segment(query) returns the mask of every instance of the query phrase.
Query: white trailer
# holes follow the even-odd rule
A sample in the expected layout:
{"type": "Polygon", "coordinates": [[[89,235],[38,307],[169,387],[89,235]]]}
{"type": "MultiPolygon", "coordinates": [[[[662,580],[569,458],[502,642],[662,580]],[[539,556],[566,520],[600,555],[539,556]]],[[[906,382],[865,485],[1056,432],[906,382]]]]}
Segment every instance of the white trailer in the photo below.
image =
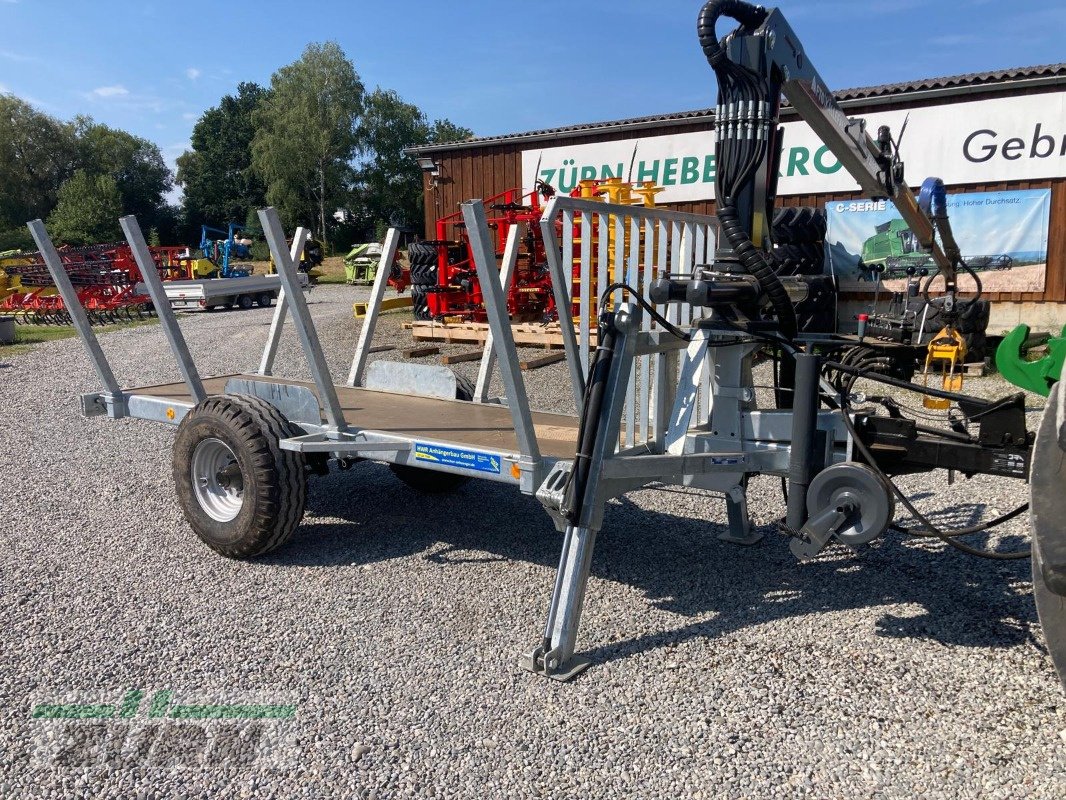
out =
{"type": "MultiPolygon", "coordinates": [[[[221,278],[175,281],[168,281],[163,284],[165,293],[173,308],[200,308],[211,310],[218,307],[250,309],[256,305],[269,308],[283,287],[277,274],[264,275],[254,275],[238,278],[221,278]]],[[[306,273],[299,273],[298,279],[302,289],[306,290],[308,286],[306,273]]],[[[148,294],[143,284],[138,284],[138,293],[148,294]]]]}

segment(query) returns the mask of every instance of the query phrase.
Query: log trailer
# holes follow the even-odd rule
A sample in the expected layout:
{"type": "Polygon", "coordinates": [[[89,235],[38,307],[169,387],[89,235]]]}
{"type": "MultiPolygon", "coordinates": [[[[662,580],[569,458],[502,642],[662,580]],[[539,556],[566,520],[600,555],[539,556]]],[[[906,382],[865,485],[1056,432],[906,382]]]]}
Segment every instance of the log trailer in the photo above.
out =
{"type": "MultiPolygon", "coordinates": [[[[519,662],[538,675],[566,681],[590,665],[577,651],[577,636],[595,542],[610,499],[651,483],[707,489],[724,496],[727,524],[718,538],[746,546],[760,539],[747,514],[746,486],[751,474],[779,475],[788,487],[780,529],[798,560],[809,560],[829,545],[862,548],[893,526],[897,501],[918,522],[904,533],[937,538],[961,553],[999,559],[1029,558],[1029,552],[978,548],[966,537],[1026,512],[1028,504],[987,522],[956,530],[940,529],[892,481],[897,475],[943,469],[1031,482],[1034,593],[1052,658],[1066,679],[1066,491],[1066,395],[1056,383],[1036,435],[1027,430],[1022,394],[990,402],[938,387],[923,393],[954,408],[953,427],[938,427],[906,417],[890,400],[854,392],[859,378],[910,391],[923,390],[848,359],[846,337],[798,335],[794,299],[767,259],[768,229],[779,150],[778,111],[783,94],[869,196],[890,198],[939,269],[946,286],[939,304],[947,332],[965,303],[954,284],[960,261],[936,186],[918,200],[904,181],[903,166],[888,128],[869,136],[862,121],[843,114],[781,13],[734,0],[710,0],[699,13],[699,41],[718,79],[716,217],[558,196],[549,199],[538,222],[556,308],[577,307],[577,327],[560,326],[576,416],[535,411],[530,407],[509,322],[506,294],[527,222],[510,226],[500,266],[484,203],[472,199],[461,206],[491,335],[473,388],[444,367],[368,359],[399,232],[389,231],[347,380],[335,383],[325,359],[276,212],[258,212],[284,288],[258,372],[201,378],[152,270],[143,270],[183,379],[173,384],[121,388],[87,321],[40,220],[29,224],[82,337],[104,388],[81,397],[84,414],[142,418],[176,426],[172,463],[177,499],[193,531],[209,547],[230,558],[256,557],[284,543],[301,522],[309,476],[366,459],[388,463],[398,478],[419,491],[446,492],[473,478],[500,482],[537,497],[562,535],[562,551],[543,630],[519,662]],[[279,332],[289,310],[312,380],[285,380],[272,375],[279,332]],[[766,348],[778,353],[780,379],[774,408],[758,408],[752,357],[766,348]],[[506,397],[490,398],[488,377],[498,369],[506,397]],[[724,16],[740,25],[720,41],[714,28],[724,16]],[[574,236],[582,238],[577,286],[573,280],[574,236]],[[615,232],[591,244],[595,227],[615,232]],[[609,255],[616,269],[608,281],[609,255]]],[[[151,263],[135,218],[120,221],[139,264],[151,263]]]]}

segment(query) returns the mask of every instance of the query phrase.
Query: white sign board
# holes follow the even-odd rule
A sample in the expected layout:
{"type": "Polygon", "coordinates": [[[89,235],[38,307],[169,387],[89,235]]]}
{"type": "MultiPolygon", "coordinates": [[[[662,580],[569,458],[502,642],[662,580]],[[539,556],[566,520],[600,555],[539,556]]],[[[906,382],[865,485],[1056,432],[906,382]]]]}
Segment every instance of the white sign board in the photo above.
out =
{"type": "MultiPolygon", "coordinates": [[[[909,184],[916,186],[929,176],[941,177],[948,185],[1066,177],[1066,92],[1010,97],[864,115],[872,135],[880,125],[889,125],[897,138],[909,114],[901,149],[909,184]]],[[[526,150],[522,154],[523,188],[531,190],[537,177],[568,194],[580,180],[618,177],[636,182],[652,181],[665,189],[656,199],[661,203],[713,199],[715,164],[713,131],[698,132],[526,150]]],[[[778,194],[787,195],[851,191],[859,187],[805,122],[785,122],[778,194]]]]}

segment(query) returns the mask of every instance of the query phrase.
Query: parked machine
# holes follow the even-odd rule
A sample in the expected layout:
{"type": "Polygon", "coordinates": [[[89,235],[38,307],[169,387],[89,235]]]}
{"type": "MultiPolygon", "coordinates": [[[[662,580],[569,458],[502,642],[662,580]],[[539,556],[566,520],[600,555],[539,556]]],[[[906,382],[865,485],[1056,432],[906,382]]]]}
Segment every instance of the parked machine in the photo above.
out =
{"type": "MultiPolygon", "coordinates": [[[[409,244],[408,255],[411,265],[412,298],[415,319],[454,322],[484,322],[487,318],[478,276],[474,266],[468,231],[461,210],[439,219],[436,224],[436,240],[409,244]]],[[[538,181],[536,188],[523,196],[521,189],[506,190],[484,201],[492,214],[488,223],[496,237],[496,252],[501,255],[509,232],[516,225],[523,225],[524,233],[507,286],[508,309],[512,319],[518,321],[551,322],[560,319],[550,281],[539,224],[546,201],[556,195],[555,189],[543,181],[538,181]]],[[[619,178],[580,181],[570,196],[625,205],[655,206],[655,196],[663,190],[649,181],[634,185],[619,178]]],[[[612,221],[605,219],[605,224],[583,234],[575,228],[571,232],[575,284],[579,281],[578,266],[583,248],[597,247],[601,236],[613,243],[607,259],[605,280],[615,273],[616,238],[627,240],[634,235],[642,237],[644,232],[618,231],[612,221]]],[[[596,294],[599,275],[598,269],[585,290],[596,294]]],[[[560,233],[564,222],[558,221],[556,227],[560,233]]]]}
{"type": "MultiPolygon", "coordinates": [[[[126,244],[102,244],[82,247],[64,247],[60,252],[61,261],[69,279],[76,288],[78,301],[86,310],[89,321],[93,324],[112,324],[146,318],[154,313],[149,297],[136,289],[142,276],[126,244]]],[[[70,314],[39,252],[5,254],[0,259],[0,315],[13,317],[20,324],[70,325],[70,314]]],[[[150,251],[156,269],[164,279],[181,271],[180,247],[151,247],[150,251]]]]}
{"type": "MultiPolygon", "coordinates": [[[[177,423],[173,457],[177,498],[193,531],[210,547],[231,558],[255,557],[282,544],[301,522],[308,475],[370,459],[387,462],[400,480],[421,491],[447,492],[472,478],[492,480],[536,496],[564,537],[545,627],[520,662],[536,674],[565,681],[590,665],[575,649],[594,547],[608,500],[651,483],[703,488],[724,496],[728,526],[719,538],[745,546],[760,540],[747,514],[747,478],[760,473],[782,477],[788,486],[780,529],[798,560],[810,560],[832,543],[861,549],[893,526],[907,534],[935,538],[961,553],[996,559],[1028,559],[1029,551],[986,549],[965,539],[1026,512],[1028,505],[960,530],[939,527],[894,482],[895,476],[941,469],[1032,482],[1033,587],[1051,655],[1066,680],[1066,462],[1064,458],[1066,395],[1056,383],[1037,434],[1028,431],[1022,394],[987,401],[944,388],[920,389],[848,358],[853,339],[800,333],[795,302],[768,256],[780,137],[778,121],[782,93],[868,196],[890,199],[936,264],[945,289],[936,299],[945,338],[953,336],[961,312],[976,299],[960,295],[956,275],[965,270],[936,190],[923,200],[911,195],[891,132],[883,127],[871,138],[862,120],[844,116],[780,11],[733,0],[710,0],[699,13],[699,41],[718,79],[716,217],[571,197],[550,197],[537,221],[555,307],[576,309],[577,326],[560,325],[576,416],[531,410],[510,325],[507,280],[531,220],[511,225],[497,263],[497,233],[481,200],[462,203],[462,217],[492,339],[482,358],[477,385],[470,388],[447,368],[367,359],[399,233],[390,230],[347,381],[338,386],[330,376],[277,215],[269,208],[259,213],[311,375],[310,381],[272,379],[270,365],[286,310],[279,305],[258,373],[201,378],[168,307],[160,315],[184,379],[181,383],[121,389],[80,309],[72,313],[104,388],[81,398],[84,413],[177,423]],[[918,421],[884,398],[855,392],[857,379],[917,392],[952,405],[950,426],[918,421]],[[779,366],[775,408],[758,408],[752,357],[766,348],[775,353],[779,366]],[[605,280],[612,240],[590,234],[609,223],[648,234],[614,239],[616,270],[605,280]],[[488,397],[489,376],[498,368],[506,400],[488,397]],[[903,529],[894,521],[897,501],[918,523],[903,529]],[[724,16],[740,24],[721,42],[715,28],[724,16]],[[574,264],[573,236],[583,244],[574,264]]],[[[77,307],[75,295],[39,220],[29,225],[63,294],[77,307]]],[[[141,266],[151,262],[133,217],[121,221],[141,266]]],[[[158,300],[162,287],[148,269],[148,290],[158,300]]]]}
{"type": "Polygon", "coordinates": [[[203,258],[210,266],[194,262],[191,278],[232,278],[247,277],[253,271],[248,266],[235,264],[234,259],[251,259],[251,240],[237,234],[244,232],[244,227],[235,223],[229,223],[226,230],[203,225],[199,247],[203,258]],[[214,238],[218,236],[225,238],[214,238]]]}

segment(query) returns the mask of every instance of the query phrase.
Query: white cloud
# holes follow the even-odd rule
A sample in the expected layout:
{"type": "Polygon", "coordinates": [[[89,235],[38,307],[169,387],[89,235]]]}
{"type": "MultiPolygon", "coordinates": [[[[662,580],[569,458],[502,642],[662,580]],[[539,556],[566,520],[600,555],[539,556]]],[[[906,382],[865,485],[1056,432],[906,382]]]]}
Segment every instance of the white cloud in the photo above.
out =
{"type": "Polygon", "coordinates": [[[186,76],[191,80],[195,80],[201,76],[202,72],[198,68],[192,67],[188,67],[185,71],[186,76]]]}
{"type": "Polygon", "coordinates": [[[193,121],[197,119],[199,115],[195,113],[191,112],[186,112],[182,114],[182,118],[187,121],[193,121]]]}
{"type": "Polygon", "coordinates": [[[16,62],[38,62],[41,60],[35,56],[32,56],[19,53],[4,49],[0,49],[0,58],[16,62]]]}
{"type": "Polygon", "coordinates": [[[4,94],[9,93],[9,90],[4,84],[0,83],[0,94],[4,94]]]}
{"type": "Polygon", "coordinates": [[[112,85],[99,87],[92,90],[91,94],[97,97],[104,98],[123,96],[128,95],[129,91],[122,85],[112,85]]]}

